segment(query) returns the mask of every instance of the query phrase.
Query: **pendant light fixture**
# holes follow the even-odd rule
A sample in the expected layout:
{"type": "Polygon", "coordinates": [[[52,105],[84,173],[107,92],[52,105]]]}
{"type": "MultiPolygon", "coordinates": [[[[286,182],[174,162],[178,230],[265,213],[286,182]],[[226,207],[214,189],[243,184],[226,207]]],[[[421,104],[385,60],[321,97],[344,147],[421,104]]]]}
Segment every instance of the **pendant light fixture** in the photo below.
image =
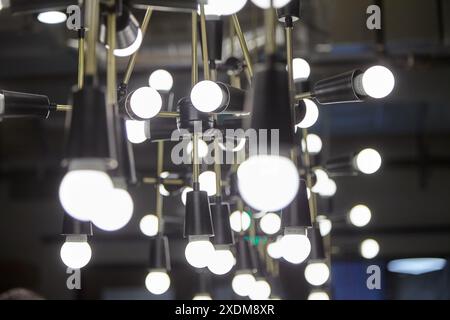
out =
{"type": "Polygon", "coordinates": [[[165,293],[169,288],[171,283],[170,278],[168,274],[171,268],[170,263],[170,259],[168,239],[166,236],[158,235],[158,236],[150,239],[149,262],[149,272],[145,279],[145,283],[147,290],[156,295],[160,295],[165,293]]]}
{"type": "Polygon", "coordinates": [[[318,224],[316,224],[309,230],[309,236],[311,243],[312,250],[309,258],[308,263],[305,269],[305,277],[308,283],[314,286],[321,286],[325,284],[328,280],[330,275],[330,271],[328,265],[326,261],[325,253],[323,241],[318,224]]]}
{"type": "Polygon", "coordinates": [[[232,281],[232,288],[234,292],[238,295],[243,297],[248,295],[256,280],[254,276],[255,271],[255,267],[252,261],[251,244],[247,241],[241,238],[236,245],[236,270],[235,275],[232,281]]]}

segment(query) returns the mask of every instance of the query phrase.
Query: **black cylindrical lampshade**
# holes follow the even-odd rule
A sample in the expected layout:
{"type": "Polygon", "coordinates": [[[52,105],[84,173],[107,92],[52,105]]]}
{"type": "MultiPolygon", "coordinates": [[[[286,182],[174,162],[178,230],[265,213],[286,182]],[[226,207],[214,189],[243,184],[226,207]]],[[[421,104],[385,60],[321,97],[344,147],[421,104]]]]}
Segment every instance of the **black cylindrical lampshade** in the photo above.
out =
{"type": "Polygon", "coordinates": [[[117,118],[118,132],[117,140],[118,146],[117,145],[118,162],[118,166],[115,174],[125,178],[127,185],[132,185],[137,184],[137,180],[135,164],[133,148],[131,142],[128,141],[126,129],[125,120],[121,118],[117,118]]]}
{"type": "Polygon", "coordinates": [[[159,235],[150,239],[149,254],[149,261],[148,265],[150,269],[164,269],[169,272],[171,268],[170,259],[168,239],[166,236],[159,235]]]}
{"type": "Polygon", "coordinates": [[[176,118],[153,118],[153,119],[145,121],[145,134],[148,139],[153,142],[156,141],[170,141],[173,132],[178,129],[177,121],[176,118]]]}
{"type": "Polygon", "coordinates": [[[354,166],[354,160],[355,154],[351,154],[353,155],[348,155],[332,158],[327,160],[324,166],[328,174],[329,173],[340,174],[340,173],[345,174],[354,174],[358,173],[354,166]]]}
{"type": "Polygon", "coordinates": [[[305,180],[301,179],[299,189],[296,197],[287,208],[283,209],[281,217],[283,227],[298,227],[307,228],[312,226],[309,202],[307,194],[307,188],[305,180]]]}
{"type": "Polygon", "coordinates": [[[254,257],[252,259],[252,249],[251,244],[247,241],[243,239],[240,239],[236,244],[236,270],[239,271],[244,271],[244,270],[248,271],[255,272],[254,257]]]}
{"type": "Polygon", "coordinates": [[[290,17],[292,20],[292,22],[298,21],[300,18],[301,1],[299,0],[291,0],[287,5],[281,8],[277,9],[277,13],[278,19],[281,22],[286,22],[286,17],[290,17]]]}
{"type": "Polygon", "coordinates": [[[311,245],[311,252],[309,258],[311,260],[321,260],[321,261],[326,259],[323,240],[322,236],[321,236],[319,227],[316,223],[312,228],[308,230],[308,235],[310,239],[311,245]]]}
{"type": "Polygon", "coordinates": [[[0,101],[0,118],[9,118],[32,117],[46,119],[50,112],[50,102],[47,96],[41,95],[9,91],[5,90],[0,90],[0,99],[3,101],[0,101]]]}
{"type": "Polygon", "coordinates": [[[177,119],[178,123],[178,129],[185,129],[190,131],[188,132],[194,132],[195,124],[199,125],[200,123],[203,131],[205,131],[213,127],[213,123],[209,115],[206,113],[201,112],[196,109],[189,98],[186,97],[181,99],[178,103],[177,108],[180,115],[177,119]]]}
{"type": "MultiPolygon", "coordinates": [[[[136,19],[131,13],[128,8],[124,6],[123,9],[122,14],[116,17],[116,49],[124,49],[129,47],[136,41],[140,28],[139,23],[136,19]]],[[[101,43],[106,43],[106,23],[104,22],[100,27],[100,34],[99,38],[101,43]]]]}
{"type": "MultiPolygon", "coordinates": [[[[220,17],[216,16],[208,16],[206,20],[207,40],[208,57],[210,61],[218,61],[222,60],[222,54],[223,32],[223,22],[220,17]]],[[[200,20],[199,22],[199,30],[200,28],[200,20]]],[[[200,40],[202,46],[204,45],[200,40]]]]}
{"type": "Polygon", "coordinates": [[[218,113],[221,112],[243,112],[244,108],[245,96],[245,90],[240,89],[221,82],[217,82],[217,83],[225,94],[226,100],[223,105],[221,109],[214,111],[218,113]]]}
{"type": "Polygon", "coordinates": [[[233,233],[230,224],[230,208],[229,203],[221,202],[221,198],[216,198],[216,202],[210,205],[214,231],[214,236],[211,242],[215,245],[232,245],[234,242],[233,233]]]}
{"type": "Polygon", "coordinates": [[[322,80],[316,83],[313,89],[313,95],[316,100],[321,104],[334,104],[339,103],[360,102],[364,98],[356,93],[354,85],[354,81],[357,76],[362,73],[360,70],[354,70],[352,71],[322,80]]]}
{"type": "Polygon", "coordinates": [[[214,236],[213,228],[210,209],[209,201],[207,192],[198,190],[194,190],[187,193],[186,198],[186,212],[184,224],[184,237],[195,236],[207,236],[211,237],[214,236]]]}
{"type": "Polygon", "coordinates": [[[61,234],[65,236],[72,235],[85,235],[92,236],[93,234],[92,227],[92,223],[89,221],[81,221],[73,218],[73,217],[66,213],[64,213],[63,220],[62,232],[61,234]]]}

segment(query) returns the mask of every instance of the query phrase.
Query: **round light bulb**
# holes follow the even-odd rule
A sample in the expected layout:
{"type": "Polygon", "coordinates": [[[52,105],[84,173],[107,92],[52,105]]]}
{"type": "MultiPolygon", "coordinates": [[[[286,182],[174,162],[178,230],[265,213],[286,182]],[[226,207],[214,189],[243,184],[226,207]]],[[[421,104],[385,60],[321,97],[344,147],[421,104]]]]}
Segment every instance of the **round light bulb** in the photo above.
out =
{"type": "Polygon", "coordinates": [[[328,179],[319,192],[319,194],[323,197],[331,197],[335,195],[337,191],[337,186],[334,180],[330,179],[328,179]]]}
{"type": "Polygon", "coordinates": [[[142,31],[139,29],[135,40],[130,46],[126,48],[116,49],[114,51],[114,55],[120,57],[126,57],[131,55],[137,51],[140,47],[142,43],[143,38],[142,31]]]}
{"type": "Polygon", "coordinates": [[[222,104],[224,98],[222,90],[219,85],[212,81],[206,80],[198,82],[192,89],[190,96],[192,103],[196,109],[200,111],[205,113],[212,112],[218,109],[222,104]]]}
{"type": "Polygon", "coordinates": [[[372,174],[378,171],[381,166],[382,162],[382,160],[381,156],[377,150],[371,148],[367,148],[358,153],[355,159],[356,168],[360,171],[365,174],[372,174]]]}
{"type": "Polygon", "coordinates": [[[279,215],[275,213],[266,213],[261,219],[259,224],[261,229],[264,233],[268,235],[272,235],[276,233],[280,230],[281,226],[281,219],[279,215]]]}
{"type": "Polygon", "coordinates": [[[150,119],[156,116],[160,111],[162,107],[162,99],[160,93],[152,87],[141,87],[132,93],[129,104],[132,112],[137,116],[142,119],[150,119]]]}
{"type": "Polygon", "coordinates": [[[329,187],[328,182],[329,184],[329,179],[328,175],[323,169],[317,168],[313,170],[313,171],[316,177],[316,182],[312,188],[313,193],[319,193],[319,194],[325,190],[329,187]]]}
{"type": "Polygon", "coordinates": [[[263,211],[277,211],[282,209],[290,204],[297,194],[299,186],[299,175],[296,167],[291,160],[285,157],[272,155],[260,155],[258,156],[252,156],[242,163],[239,167],[237,173],[239,190],[242,197],[252,208],[263,211]]]}
{"type": "Polygon", "coordinates": [[[362,78],[362,83],[365,93],[371,97],[378,99],[383,98],[389,95],[393,91],[395,84],[395,79],[393,73],[387,68],[383,66],[374,66],[365,71],[362,78]]]}
{"type": "Polygon", "coordinates": [[[263,9],[267,9],[271,7],[271,1],[274,8],[279,8],[283,7],[288,4],[291,0],[251,0],[255,5],[263,9]]]}
{"type": "Polygon", "coordinates": [[[241,232],[245,231],[250,227],[251,223],[251,219],[248,213],[237,210],[230,215],[230,225],[233,231],[237,232],[241,232]]]}
{"type": "Polygon", "coordinates": [[[355,205],[350,211],[348,216],[350,221],[354,226],[359,227],[363,227],[367,225],[370,222],[371,218],[371,211],[367,206],[363,205],[355,205]]]}
{"type": "Polygon", "coordinates": [[[196,294],[193,298],[193,300],[212,300],[212,298],[209,294],[205,293],[198,293],[200,294],[196,294]]]}
{"type": "Polygon", "coordinates": [[[248,295],[252,289],[255,282],[255,278],[252,274],[248,273],[240,273],[235,275],[232,281],[232,288],[235,293],[240,296],[244,297],[248,295]]]}
{"type": "Polygon", "coordinates": [[[166,197],[170,196],[170,192],[167,189],[164,184],[160,184],[158,188],[159,192],[162,196],[166,197]]]}
{"type": "Polygon", "coordinates": [[[67,18],[66,14],[62,12],[58,11],[46,11],[48,12],[43,12],[38,14],[37,18],[41,23],[50,24],[57,24],[65,22],[67,18]]]}
{"type": "Polygon", "coordinates": [[[297,124],[296,127],[301,128],[309,128],[314,125],[317,121],[319,116],[319,110],[317,106],[312,100],[308,99],[304,99],[305,106],[306,108],[305,115],[302,121],[297,124]]]}
{"type": "Polygon", "coordinates": [[[167,71],[162,69],[157,69],[159,70],[155,70],[150,76],[149,79],[149,83],[150,87],[151,87],[158,91],[168,92],[172,89],[173,85],[173,78],[171,74],[167,71]]]}
{"type": "Polygon", "coordinates": [[[209,240],[194,240],[189,242],[185,250],[185,255],[186,259],[190,265],[196,268],[202,268],[206,267],[210,263],[211,259],[214,255],[215,248],[209,240]]]}
{"type": "Polygon", "coordinates": [[[331,231],[332,229],[332,223],[326,216],[320,215],[316,217],[319,224],[320,233],[322,237],[324,237],[328,235],[331,231]]]}
{"type": "Polygon", "coordinates": [[[93,216],[92,222],[100,229],[107,231],[115,231],[120,229],[127,225],[131,218],[133,213],[134,208],[134,204],[132,199],[130,195],[127,190],[121,189],[111,189],[109,199],[104,204],[104,208],[93,216]]]}
{"type": "Polygon", "coordinates": [[[155,295],[160,295],[165,293],[169,289],[171,281],[169,276],[166,271],[150,271],[146,277],[145,281],[145,285],[148,291],[155,295]]]}
{"type": "Polygon", "coordinates": [[[311,70],[310,67],[309,63],[305,60],[301,58],[296,58],[294,59],[293,60],[293,76],[294,80],[305,80],[309,78],[311,70]]]}
{"type": "Polygon", "coordinates": [[[237,152],[241,150],[245,147],[246,141],[246,139],[245,138],[241,138],[237,143],[235,146],[235,140],[229,139],[227,140],[225,144],[221,142],[219,142],[219,146],[223,151],[236,152],[237,152]]]}
{"type": "Polygon", "coordinates": [[[362,256],[366,259],[371,259],[375,258],[378,254],[380,249],[379,245],[377,241],[373,239],[365,239],[360,245],[360,252],[362,256]]]}
{"type": "Polygon", "coordinates": [[[307,134],[306,143],[304,138],[301,143],[303,152],[307,151],[306,150],[306,147],[308,147],[308,152],[313,155],[320,153],[322,149],[322,141],[320,137],[318,135],[314,134],[307,134]]]}
{"type": "Polygon", "coordinates": [[[326,292],[322,291],[314,291],[310,293],[308,297],[308,300],[330,300],[329,296],[326,292]]]}
{"type": "Polygon", "coordinates": [[[287,261],[293,264],[299,264],[306,260],[310,253],[311,249],[311,245],[309,240],[306,235],[298,234],[288,234],[283,236],[281,242],[283,253],[283,258],[287,261]]]}
{"type": "Polygon", "coordinates": [[[211,260],[209,262],[207,268],[214,274],[218,275],[222,275],[226,274],[232,269],[235,264],[236,260],[232,253],[229,249],[219,249],[214,251],[214,253],[211,260]]]}
{"type": "Polygon", "coordinates": [[[125,125],[126,125],[126,129],[127,137],[130,142],[134,144],[139,144],[147,140],[147,138],[145,132],[145,121],[130,120],[126,120],[125,125]]]}
{"type": "Polygon", "coordinates": [[[190,187],[185,187],[182,192],[181,195],[181,200],[184,206],[185,204],[186,206],[186,200],[188,191],[189,192],[194,190],[190,187]]]}
{"type": "Polygon", "coordinates": [[[330,275],[330,271],[328,266],[326,263],[322,262],[314,262],[308,264],[305,269],[305,277],[308,283],[314,286],[320,286],[324,284],[328,279],[330,275]]]}
{"type": "Polygon", "coordinates": [[[205,6],[205,15],[214,15],[218,16],[223,15],[231,15],[238,12],[244,7],[247,2],[247,0],[208,0],[208,2],[205,6]]]}
{"type": "MultiPolygon", "coordinates": [[[[198,141],[198,156],[201,158],[207,157],[209,150],[208,144],[204,141],[200,139],[198,141]]],[[[193,145],[192,141],[190,141],[187,146],[186,152],[187,150],[188,154],[192,154],[193,146],[193,145]]]]}
{"type": "Polygon", "coordinates": [[[200,190],[208,192],[208,196],[212,196],[216,194],[216,176],[215,172],[211,171],[203,171],[199,176],[199,178],[200,190]]]}
{"type": "Polygon", "coordinates": [[[92,251],[90,246],[87,241],[70,241],[66,240],[66,242],[62,246],[60,252],[60,256],[64,264],[68,267],[74,269],[79,269],[87,265],[90,260],[92,255],[92,251]]]}
{"type": "Polygon", "coordinates": [[[276,241],[275,241],[268,244],[267,249],[266,249],[269,256],[274,259],[279,259],[282,257],[283,253],[281,241],[281,238],[276,241]]]}
{"type": "Polygon", "coordinates": [[[268,282],[264,279],[257,279],[254,283],[249,293],[249,298],[252,300],[265,300],[269,299],[271,292],[271,288],[268,282]]]}
{"type": "Polygon", "coordinates": [[[145,215],[140,221],[140,222],[139,226],[142,233],[147,236],[151,237],[156,236],[159,230],[159,220],[157,216],[156,215],[148,214],[150,215],[145,215]]]}

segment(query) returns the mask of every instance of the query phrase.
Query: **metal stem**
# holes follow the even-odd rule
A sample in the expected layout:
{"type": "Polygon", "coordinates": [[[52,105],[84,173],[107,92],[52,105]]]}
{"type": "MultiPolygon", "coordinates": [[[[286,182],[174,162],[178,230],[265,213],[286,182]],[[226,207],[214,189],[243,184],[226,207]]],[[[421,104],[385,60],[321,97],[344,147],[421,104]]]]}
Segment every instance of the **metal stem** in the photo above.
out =
{"type": "Polygon", "coordinates": [[[198,81],[198,51],[197,53],[198,45],[198,40],[197,19],[197,12],[193,10],[192,15],[192,40],[191,38],[192,44],[192,58],[191,85],[194,86],[198,81]]]}
{"type": "Polygon", "coordinates": [[[295,99],[296,101],[306,99],[313,98],[313,96],[311,92],[306,92],[304,93],[300,93],[295,95],[295,99]]]}
{"type": "Polygon", "coordinates": [[[275,9],[271,7],[267,9],[266,8],[264,17],[265,19],[266,35],[265,52],[267,56],[268,56],[272,55],[276,53],[276,37],[275,32],[276,34],[275,9]]]}
{"type": "Polygon", "coordinates": [[[234,14],[231,16],[235,31],[239,41],[246,65],[246,71],[248,74],[248,78],[251,80],[253,77],[253,67],[252,65],[250,53],[243,33],[240,25],[239,20],[236,14],[234,14]]]}
{"type": "Polygon", "coordinates": [[[219,197],[221,196],[222,184],[221,178],[222,174],[220,159],[221,150],[219,146],[219,141],[217,137],[215,137],[214,142],[214,158],[215,156],[214,163],[214,169],[216,176],[216,196],[219,197]]]}
{"type": "Polygon", "coordinates": [[[200,3],[200,24],[201,30],[202,48],[203,62],[204,76],[204,80],[210,80],[211,75],[210,77],[209,59],[207,43],[206,22],[205,11],[204,4],[200,3]]]}
{"type": "Polygon", "coordinates": [[[192,150],[193,166],[193,178],[194,190],[196,186],[197,185],[199,181],[200,166],[199,162],[198,151],[198,147],[199,133],[195,132],[194,131],[192,142],[193,146],[192,150]]]}
{"type": "MultiPolygon", "coordinates": [[[[156,196],[156,214],[158,218],[159,224],[159,233],[162,234],[163,232],[163,197],[159,190],[160,186],[160,184],[157,185],[156,196]]],[[[163,170],[164,154],[164,142],[162,141],[158,141],[157,163],[157,178],[160,179],[161,174],[163,170]]]]}
{"type": "Polygon", "coordinates": [[[100,2],[99,0],[91,0],[85,2],[86,7],[86,18],[88,30],[86,42],[87,42],[86,63],[86,70],[85,68],[86,75],[90,76],[95,77],[97,73],[97,67],[96,46],[98,37],[99,29],[100,2]]]}
{"type": "Polygon", "coordinates": [[[117,86],[116,61],[114,53],[116,46],[116,14],[113,12],[107,14],[107,42],[108,46],[107,55],[107,104],[110,106],[115,105],[117,101],[117,86]]]}
{"type": "Polygon", "coordinates": [[[85,32],[84,28],[82,28],[77,32],[79,32],[79,36],[78,57],[78,89],[82,89],[84,85],[84,75],[85,55],[85,32]]]}

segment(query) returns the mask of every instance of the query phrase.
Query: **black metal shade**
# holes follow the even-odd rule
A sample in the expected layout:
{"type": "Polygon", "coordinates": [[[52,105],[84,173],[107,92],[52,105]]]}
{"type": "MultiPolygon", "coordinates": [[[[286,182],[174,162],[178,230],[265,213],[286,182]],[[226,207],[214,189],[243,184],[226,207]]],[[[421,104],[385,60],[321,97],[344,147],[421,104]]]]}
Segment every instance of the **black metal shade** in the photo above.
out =
{"type": "Polygon", "coordinates": [[[291,23],[299,20],[300,19],[301,1],[299,0],[292,0],[285,6],[281,8],[277,9],[277,13],[278,19],[279,21],[284,23],[288,20],[291,19],[291,23]]]}
{"type": "Polygon", "coordinates": [[[178,127],[180,129],[185,129],[190,131],[188,132],[194,132],[195,126],[201,124],[202,131],[205,131],[213,127],[213,122],[208,114],[197,110],[193,105],[190,98],[185,97],[179,100],[177,105],[177,109],[180,115],[177,119],[178,127]]]}
{"type": "MultiPolygon", "coordinates": [[[[129,47],[136,41],[140,27],[139,28],[139,23],[136,19],[131,13],[128,8],[124,6],[123,9],[122,14],[116,17],[116,49],[124,49],[129,47]]],[[[106,24],[104,20],[100,28],[100,34],[99,38],[101,43],[106,43],[106,24]]]]}
{"type": "Polygon", "coordinates": [[[137,184],[137,178],[135,164],[133,148],[127,137],[126,127],[125,120],[119,117],[115,120],[118,127],[117,138],[116,140],[117,142],[118,166],[113,175],[123,177],[128,185],[133,185],[137,184]]]}
{"type": "Polygon", "coordinates": [[[92,227],[92,223],[89,221],[82,221],[75,219],[67,213],[65,211],[63,218],[62,232],[61,234],[65,236],[72,235],[83,235],[92,236],[93,234],[92,227]]]}
{"type": "Polygon", "coordinates": [[[212,242],[215,245],[232,245],[234,242],[233,233],[230,224],[230,207],[228,203],[222,202],[220,197],[216,197],[216,202],[210,205],[212,220],[213,221],[214,235],[212,242]]]}
{"type": "MultiPolygon", "coordinates": [[[[222,60],[222,54],[223,32],[223,22],[219,16],[208,16],[206,20],[207,40],[207,44],[209,62],[210,60],[214,65],[215,61],[218,61],[222,60]]],[[[199,31],[200,29],[200,20],[198,23],[199,31]]],[[[204,42],[200,41],[202,47],[204,42]]]]}
{"type": "Polygon", "coordinates": [[[332,104],[341,103],[358,102],[362,101],[364,97],[360,95],[358,95],[355,89],[355,83],[354,81],[357,76],[362,73],[360,70],[354,70],[349,72],[348,72],[325,79],[318,82],[315,85],[312,93],[315,99],[321,104],[332,104]]]}
{"type": "Polygon", "coordinates": [[[153,119],[145,121],[145,134],[148,139],[153,142],[156,141],[170,141],[173,132],[178,129],[177,120],[174,118],[153,118],[153,119]]]}
{"type": "Polygon", "coordinates": [[[149,269],[163,269],[170,272],[171,267],[170,260],[169,247],[168,238],[165,236],[159,235],[150,239],[149,254],[149,264],[148,262],[149,269]]]}
{"type": "Polygon", "coordinates": [[[245,100],[245,95],[246,91],[221,82],[216,82],[219,86],[223,92],[225,97],[225,100],[222,107],[215,111],[218,113],[226,111],[231,112],[231,111],[236,112],[243,112],[245,100]]]}
{"type": "Polygon", "coordinates": [[[256,271],[255,262],[255,256],[252,256],[252,249],[250,242],[243,239],[240,239],[236,244],[236,266],[235,266],[237,271],[247,271],[254,272],[256,271]]]}
{"type": "Polygon", "coordinates": [[[322,261],[326,259],[324,247],[323,239],[320,233],[320,230],[318,224],[314,224],[313,228],[309,229],[308,232],[308,237],[310,238],[311,246],[311,252],[309,258],[310,260],[315,261],[322,261]]]}
{"type": "Polygon", "coordinates": [[[194,190],[187,193],[186,200],[186,212],[184,224],[184,237],[195,236],[207,236],[211,237],[214,236],[212,220],[211,217],[210,206],[207,192],[198,190],[194,190]]]}
{"type": "Polygon", "coordinates": [[[306,228],[312,226],[309,202],[307,195],[307,188],[305,180],[301,179],[297,195],[291,203],[287,208],[283,209],[281,217],[283,227],[299,227],[306,228]]]}
{"type": "Polygon", "coordinates": [[[51,106],[48,97],[43,95],[31,94],[4,90],[0,90],[0,95],[4,95],[0,98],[4,101],[0,101],[2,108],[0,108],[0,118],[10,118],[31,117],[35,117],[45,119],[49,116],[51,106]]]}

